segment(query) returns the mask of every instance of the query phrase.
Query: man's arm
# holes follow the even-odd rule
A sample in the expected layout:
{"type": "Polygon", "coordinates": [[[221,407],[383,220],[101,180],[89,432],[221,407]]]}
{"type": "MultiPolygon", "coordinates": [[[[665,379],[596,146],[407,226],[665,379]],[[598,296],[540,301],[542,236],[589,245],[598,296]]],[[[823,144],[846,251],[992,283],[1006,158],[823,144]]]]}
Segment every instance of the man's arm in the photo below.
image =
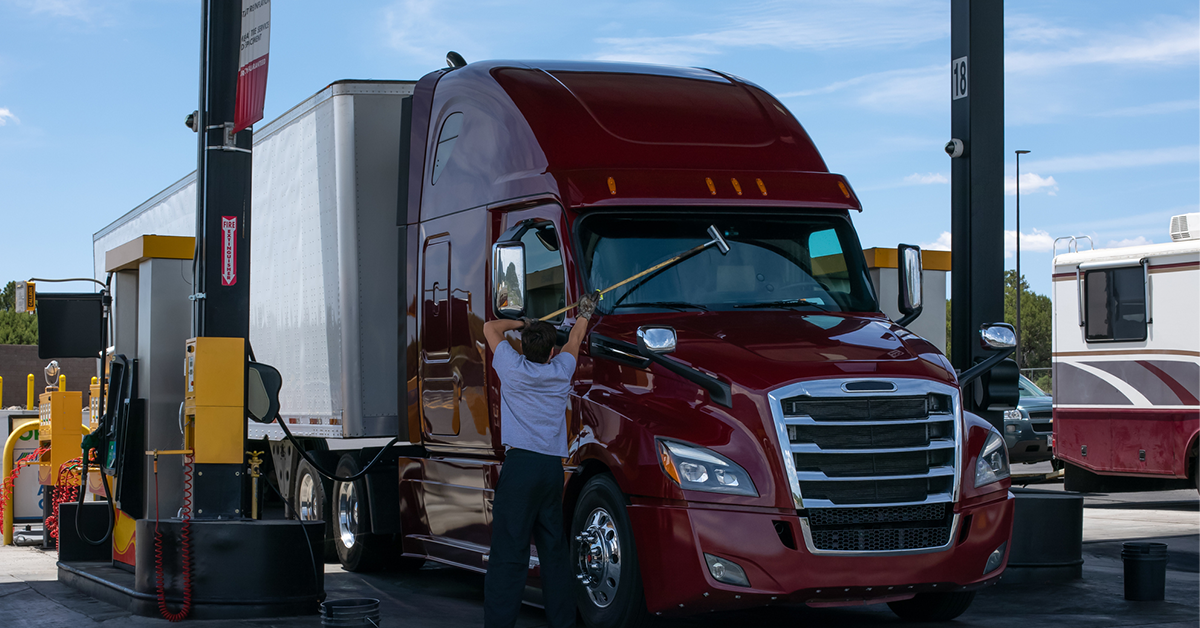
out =
{"type": "Polygon", "coordinates": [[[583,339],[586,334],[589,320],[592,316],[601,297],[601,292],[595,291],[582,297],[579,301],[576,320],[569,335],[567,343],[563,347],[562,352],[570,354],[578,364],[578,353],[583,339]]]}
{"type": "Polygon", "coordinates": [[[490,349],[495,352],[499,344],[504,341],[504,335],[509,331],[521,329],[525,324],[523,320],[496,319],[485,323],[484,328],[484,335],[490,349]]]}
{"type": "Polygon", "coordinates": [[[581,344],[586,334],[589,319],[580,315],[576,320],[569,334],[567,343],[563,347],[561,352],[570,354],[578,364],[578,355],[581,344]]]}

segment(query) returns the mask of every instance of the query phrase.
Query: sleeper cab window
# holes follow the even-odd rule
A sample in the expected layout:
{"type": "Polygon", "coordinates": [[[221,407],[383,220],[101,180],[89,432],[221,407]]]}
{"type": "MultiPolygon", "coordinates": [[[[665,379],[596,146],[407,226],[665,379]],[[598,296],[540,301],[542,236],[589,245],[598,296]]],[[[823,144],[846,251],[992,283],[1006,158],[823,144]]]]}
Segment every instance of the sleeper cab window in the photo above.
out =
{"type": "MultiPolygon", "coordinates": [[[[565,273],[557,233],[552,223],[547,222],[529,230],[519,239],[524,244],[526,277],[526,316],[533,318],[540,318],[565,306],[565,273]]],[[[559,314],[550,322],[561,322],[564,318],[564,314],[559,314]]]]}
{"type": "Polygon", "coordinates": [[[453,113],[444,120],[435,152],[433,168],[430,182],[435,185],[449,160],[461,130],[463,119],[463,113],[453,113]]]}
{"type": "Polygon", "coordinates": [[[1116,341],[1144,341],[1147,337],[1147,317],[1145,297],[1145,271],[1143,266],[1139,266],[1084,271],[1083,277],[1084,285],[1086,341],[1091,342],[1116,341]]]}

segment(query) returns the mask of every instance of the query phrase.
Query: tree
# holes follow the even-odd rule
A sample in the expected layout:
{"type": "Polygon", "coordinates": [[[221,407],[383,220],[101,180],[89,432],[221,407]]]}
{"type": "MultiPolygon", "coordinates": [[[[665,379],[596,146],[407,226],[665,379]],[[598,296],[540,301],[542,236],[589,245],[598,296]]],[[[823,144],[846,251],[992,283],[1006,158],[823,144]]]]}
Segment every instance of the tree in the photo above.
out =
{"type": "Polygon", "coordinates": [[[0,293],[0,344],[36,344],[38,340],[37,317],[33,313],[15,312],[15,281],[9,281],[0,293]]]}
{"type": "MultiPolygon", "coordinates": [[[[1046,296],[1030,292],[1023,276],[1020,282],[1021,292],[1021,348],[1020,365],[1023,370],[1049,368],[1051,364],[1052,339],[1051,334],[1051,300],[1046,296]]],[[[1004,322],[1016,325],[1016,297],[1017,283],[1015,271],[1008,270],[1005,274],[1004,322]]],[[[1050,371],[1025,371],[1026,376],[1047,392],[1051,392],[1051,378],[1050,371]]],[[[946,327],[947,331],[946,356],[951,357],[951,318],[952,305],[949,298],[946,303],[946,327]]]]}
{"type": "MultiPolygon", "coordinates": [[[[1021,310],[1020,365],[1022,369],[1039,369],[1051,367],[1052,347],[1052,334],[1051,323],[1052,311],[1051,300],[1046,296],[1030,292],[1026,281],[1022,275],[1020,282],[1021,298],[1021,310]]],[[[1005,271],[1005,322],[1016,326],[1016,307],[1017,279],[1015,271],[1005,271]]],[[[1050,391],[1050,371],[1029,371],[1025,375],[1045,390],[1050,391]]]]}

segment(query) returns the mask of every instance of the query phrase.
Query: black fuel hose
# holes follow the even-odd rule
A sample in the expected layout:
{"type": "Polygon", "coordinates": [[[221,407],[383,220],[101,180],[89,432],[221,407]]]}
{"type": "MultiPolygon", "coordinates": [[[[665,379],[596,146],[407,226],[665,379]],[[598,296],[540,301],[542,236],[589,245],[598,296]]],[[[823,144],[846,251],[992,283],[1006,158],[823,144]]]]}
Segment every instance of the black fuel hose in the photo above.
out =
{"type": "Polygon", "coordinates": [[[103,537],[96,541],[90,539],[80,530],[80,514],[83,509],[84,500],[87,491],[88,473],[88,451],[84,450],[82,458],[83,468],[81,478],[75,518],[75,525],[76,535],[87,544],[94,546],[100,546],[110,541],[115,525],[115,509],[107,479],[101,471],[101,480],[104,487],[105,495],[108,506],[108,527],[103,537]]]}
{"type": "Polygon", "coordinates": [[[352,482],[366,475],[391,447],[399,441],[398,436],[389,441],[373,459],[361,470],[356,474],[346,477],[341,477],[327,472],[318,465],[308,454],[290,432],[281,416],[277,414],[275,418],[287,438],[306,461],[322,476],[332,481],[345,482],[352,482]]]}

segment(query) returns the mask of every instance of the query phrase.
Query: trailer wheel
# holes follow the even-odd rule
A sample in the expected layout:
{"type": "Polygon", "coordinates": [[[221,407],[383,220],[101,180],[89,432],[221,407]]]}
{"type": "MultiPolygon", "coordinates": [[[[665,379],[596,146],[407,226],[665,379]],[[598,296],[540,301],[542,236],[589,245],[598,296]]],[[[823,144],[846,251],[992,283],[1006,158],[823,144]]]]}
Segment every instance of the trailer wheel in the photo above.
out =
{"type": "Polygon", "coordinates": [[[294,485],[295,491],[292,501],[297,519],[308,521],[320,520],[326,522],[324,541],[324,562],[336,562],[338,559],[333,542],[330,503],[327,483],[306,460],[301,459],[297,466],[294,485]]]}
{"type": "Polygon", "coordinates": [[[976,595],[975,591],[960,592],[921,593],[908,600],[889,602],[888,605],[895,614],[906,621],[936,622],[952,620],[965,612],[968,608],[976,595]]]}
{"type": "MultiPolygon", "coordinates": [[[[333,542],[339,561],[346,570],[353,572],[376,571],[384,566],[390,538],[382,538],[367,532],[370,513],[364,479],[360,478],[352,482],[334,482],[332,510],[333,542]]],[[[360,469],[358,462],[352,455],[341,456],[335,475],[345,477],[358,473],[360,469]]]]}
{"type": "Polygon", "coordinates": [[[589,480],[580,493],[575,507],[571,526],[570,555],[574,558],[576,575],[579,582],[578,606],[585,625],[591,628],[632,628],[644,624],[648,618],[634,541],[624,503],[624,495],[609,475],[598,475],[589,480]]]}

